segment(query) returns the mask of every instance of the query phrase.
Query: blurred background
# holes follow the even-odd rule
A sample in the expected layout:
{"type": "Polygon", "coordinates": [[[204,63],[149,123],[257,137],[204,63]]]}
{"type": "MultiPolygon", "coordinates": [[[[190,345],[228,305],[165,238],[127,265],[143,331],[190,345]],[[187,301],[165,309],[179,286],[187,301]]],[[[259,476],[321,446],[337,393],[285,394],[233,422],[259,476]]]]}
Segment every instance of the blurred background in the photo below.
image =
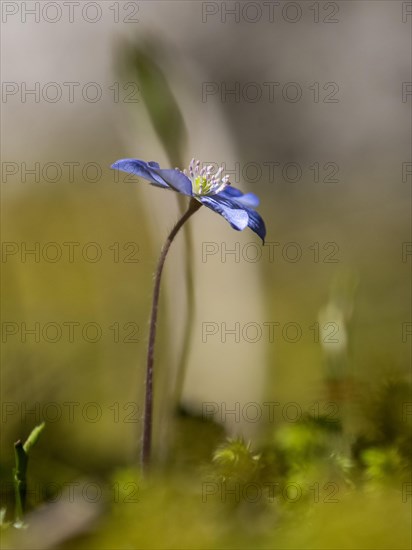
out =
{"type": "MultiPolygon", "coordinates": [[[[73,547],[154,548],[190,547],[367,548],[409,548],[411,393],[411,118],[411,3],[394,1],[334,2],[214,2],[163,0],[127,2],[2,2],[2,379],[2,493],[8,521],[13,519],[13,443],[42,421],[47,424],[30,461],[29,481],[35,490],[29,508],[35,509],[68,483],[93,479],[98,484],[142,485],[137,467],[143,400],[146,347],[154,270],[163,241],[185,204],[183,199],[109,168],[116,159],[132,157],[184,169],[194,156],[206,165],[224,166],[234,186],[261,197],[260,211],[268,229],[264,247],[250,230],[238,233],[212,211],[200,209],[173,245],[167,261],[162,290],[156,361],[154,458],[161,480],[146,488],[146,499],[119,512],[100,506],[89,515],[99,523],[79,525],[46,541],[40,523],[60,524],[50,503],[45,518],[33,519],[42,548],[68,544],[73,547]],[[215,449],[232,436],[231,458],[245,454],[252,465],[265,459],[268,479],[291,479],[305,487],[341,481],[339,496],[355,491],[331,508],[325,499],[297,536],[293,527],[298,509],[225,511],[221,518],[222,501],[205,508],[204,487],[212,457],[220,468],[229,458],[215,449]],[[319,463],[332,456],[338,466],[326,475],[319,463]],[[353,516],[353,509],[364,509],[364,516],[353,516]],[[356,475],[364,490],[357,494],[356,475]],[[376,532],[376,517],[385,518],[376,532]],[[362,536],[343,534],[361,530],[362,536]]],[[[84,519],[92,499],[82,497],[79,515],[84,519]]],[[[231,475],[219,470],[213,474],[226,481],[231,475]]]]}

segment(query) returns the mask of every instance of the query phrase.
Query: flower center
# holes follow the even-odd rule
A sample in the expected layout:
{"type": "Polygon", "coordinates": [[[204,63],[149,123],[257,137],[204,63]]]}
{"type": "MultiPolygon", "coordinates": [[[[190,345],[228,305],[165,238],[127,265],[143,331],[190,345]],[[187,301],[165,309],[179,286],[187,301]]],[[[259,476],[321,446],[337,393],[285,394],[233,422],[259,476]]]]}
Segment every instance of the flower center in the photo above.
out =
{"type": "Polygon", "coordinates": [[[222,177],[223,167],[220,167],[216,173],[212,173],[213,165],[211,165],[200,168],[200,161],[192,159],[188,170],[184,170],[184,174],[191,180],[192,186],[192,190],[195,195],[211,195],[216,194],[223,190],[229,183],[229,174],[222,177]]]}

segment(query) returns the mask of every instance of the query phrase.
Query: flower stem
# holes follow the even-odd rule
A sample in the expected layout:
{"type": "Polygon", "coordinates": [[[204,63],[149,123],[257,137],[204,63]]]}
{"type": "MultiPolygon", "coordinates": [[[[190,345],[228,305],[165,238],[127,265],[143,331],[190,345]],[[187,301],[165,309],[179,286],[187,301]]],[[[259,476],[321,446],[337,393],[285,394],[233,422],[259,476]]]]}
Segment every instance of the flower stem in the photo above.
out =
{"type": "Polygon", "coordinates": [[[162,249],[155,274],[155,279],[151,314],[149,332],[149,338],[147,356],[145,402],[143,430],[141,454],[141,466],[143,471],[147,470],[150,463],[152,432],[153,400],[153,375],[154,353],[155,342],[157,323],[157,318],[160,290],[161,278],[166,257],[170,247],[176,235],[184,224],[200,207],[201,203],[192,198],[187,211],[177,222],[171,231],[162,249]]]}

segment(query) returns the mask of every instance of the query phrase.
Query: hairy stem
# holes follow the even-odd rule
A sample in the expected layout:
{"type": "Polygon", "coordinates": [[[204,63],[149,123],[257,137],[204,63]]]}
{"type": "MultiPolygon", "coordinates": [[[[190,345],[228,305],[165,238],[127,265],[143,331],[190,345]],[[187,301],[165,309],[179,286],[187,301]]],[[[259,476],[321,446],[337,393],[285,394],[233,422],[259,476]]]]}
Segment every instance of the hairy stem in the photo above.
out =
{"type": "Polygon", "coordinates": [[[170,247],[176,235],[184,224],[200,207],[202,203],[192,199],[186,212],[175,225],[171,231],[162,249],[155,274],[155,279],[152,304],[149,332],[149,338],[147,354],[145,400],[143,431],[141,454],[141,464],[143,472],[147,470],[150,463],[152,432],[153,400],[153,375],[154,353],[157,322],[158,305],[159,301],[161,278],[166,257],[170,247]]]}

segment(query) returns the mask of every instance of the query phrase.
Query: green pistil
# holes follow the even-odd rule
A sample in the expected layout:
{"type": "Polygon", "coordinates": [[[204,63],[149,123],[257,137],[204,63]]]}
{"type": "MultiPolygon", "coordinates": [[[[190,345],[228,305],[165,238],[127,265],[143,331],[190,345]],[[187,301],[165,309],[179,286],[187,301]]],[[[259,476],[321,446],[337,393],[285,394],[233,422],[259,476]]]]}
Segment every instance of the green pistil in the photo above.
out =
{"type": "Polygon", "coordinates": [[[205,176],[197,176],[193,181],[193,189],[194,193],[200,195],[204,195],[210,192],[211,188],[211,184],[210,183],[205,176]]]}

